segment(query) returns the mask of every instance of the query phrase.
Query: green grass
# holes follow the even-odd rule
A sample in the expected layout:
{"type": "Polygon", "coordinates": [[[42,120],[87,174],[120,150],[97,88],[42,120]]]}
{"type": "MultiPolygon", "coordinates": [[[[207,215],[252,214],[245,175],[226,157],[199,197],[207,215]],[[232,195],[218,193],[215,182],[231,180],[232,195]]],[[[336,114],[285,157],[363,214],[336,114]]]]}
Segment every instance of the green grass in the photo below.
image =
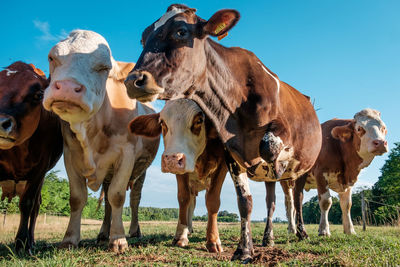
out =
{"type": "MultiPolygon", "coordinates": [[[[94,242],[100,225],[88,228],[83,227],[81,243],[79,249],[61,250],[56,247],[63,237],[64,227],[58,227],[52,231],[51,222],[47,228],[39,228],[34,256],[17,257],[14,253],[12,240],[14,235],[14,231],[0,232],[0,266],[143,266],[239,266],[240,262],[231,262],[230,258],[236,247],[239,236],[239,224],[220,224],[220,237],[225,251],[220,255],[208,253],[205,248],[205,237],[206,223],[195,223],[195,231],[190,237],[189,247],[184,249],[171,246],[176,224],[172,222],[146,222],[141,224],[143,238],[139,239],[133,238],[128,240],[130,247],[125,253],[117,255],[109,251],[104,247],[97,247],[94,242]]],[[[357,235],[351,236],[343,235],[341,225],[331,225],[332,237],[326,238],[317,236],[317,225],[307,225],[306,229],[311,237],[307,240],[299,242],[294,235],[288,235],[285,224],[276,224],[274,229],[275,237],[275,248],[264,248],[260,246],[265,225],[264,223],[254,223],[252,227],[255,250],[255,265],[301,266],[318,266],[322,265],[343,266],[400,266],[400,227],[368,227],[366,232],[362,232],[361,227],[356,227],[357,235]]]]}

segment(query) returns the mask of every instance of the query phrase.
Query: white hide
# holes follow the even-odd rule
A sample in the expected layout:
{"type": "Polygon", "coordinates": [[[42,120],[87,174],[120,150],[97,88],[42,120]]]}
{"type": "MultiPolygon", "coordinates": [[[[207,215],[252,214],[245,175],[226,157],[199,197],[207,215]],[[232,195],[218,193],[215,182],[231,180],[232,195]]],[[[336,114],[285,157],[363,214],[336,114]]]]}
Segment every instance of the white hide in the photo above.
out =
{"type": "Polygon", "coordinates": [[[385,141],[386,129],[385,123],[381,120],[380,116],[380,112],[372,109],[365,109],[355,114],[354,118],[355,120],[355,132],[360,126],[365,130],[365,134],[361,138],[360,150],[358,152],[359,156],[363,159],[363,163],[358,167],[361,169],[367,167],[371,162],[376,154],[373,153],[373,141],[378,140],[385,141]]]}
{"type": "Polygon", "coordinates": [[[295,215],[296,213],[294,205],[294,201],[293,188],[288,188],[288,194],[285,194],[285,199],[286,213],[288,221],[288,232],[289,234],[294,233],[296,233],[296,228],[295,215]]]}
{"type": "Polygon", "coordinates": [[[347,234],[355,234],[355,232],[351,218],[351,213],[350,215],[351,207],[352,188],[351,187],[343,193],[339,193],[340,204],[342,212],[342,221],[344,229],[344,233],[347,234]]]}
{"type": "MultiPolygon", "coordinates": [[[[58,114],[62,119],[71,122],[78,122],[87,119],[96,114],[104,100],[106,83],[108,77],[111,69],[116,65],[111,55],[111,51],[107,42],[101,35],[91,31],[77,30],[71,32],[65,40],[59,42],[50,50],[49,55],[53,60],[49,61],[50,66],[51,80],[49,87],[52,87],[56,81],[70,80],[84,86],[86,90],[80,103],[73,101],[81,107],[82,111],[62,113],[58,114]]],[[[50,103],[46,100],[52,97],[53,90],[46,89],[44,96],[44,108],[51,110],[50,103]]]]}
{"type": "Polygon", "coordinates": [[[198,158],[204,151],[206,144],[206,134],[204,124],[204,122],[199,135],[196,135],[191,132],[192,121],[196,114],[203,112],[200,108],[194,101],[186,99],[168,100],[160,114],[160,120],[166,124],[168,130],[165,136],[163,136],[165,149],[164,150],[164,155],[169,155],[178,153],[182,153],[186,156],[185,172],[194,172],[195,168],[195,164],[198,158]]]}
{"type": "Polygon", "coordinates": [[[13,72],[13,70],[5,69],[6,73],[7,71],[6,76],[11,76],[9,75],[14,74],[18,72],[19,71],[14,70],[13,72]]]}
{"type": "Polygon", "coordinates": [[[270,73],[266,67],[264,67],[264,65],[260,62],[257,63],[263,68],[263,70],[273,78],[277,84],[277,91],[279,95],[280,87],[280,83],[279,79],[270,73]]]}
{"type": "Polygon", "coordinates": [[[181,9],[174,7],[172,7],[172,9],[164,14],[159,20],[154,23],[154,31],[155,31],[160,27],[164,25],[169,19],[178,14],[185,12],[185,9],[181,9]]]}
{"type": "Polygon", "coordinates": [[[332,200],[331,197],[329,190],[320,196],[319,204],[321,213],[319,228],[319,235],[328,236],[330,236],[329,223],[328,218],[329,210],[332,204],[332,200]]]}

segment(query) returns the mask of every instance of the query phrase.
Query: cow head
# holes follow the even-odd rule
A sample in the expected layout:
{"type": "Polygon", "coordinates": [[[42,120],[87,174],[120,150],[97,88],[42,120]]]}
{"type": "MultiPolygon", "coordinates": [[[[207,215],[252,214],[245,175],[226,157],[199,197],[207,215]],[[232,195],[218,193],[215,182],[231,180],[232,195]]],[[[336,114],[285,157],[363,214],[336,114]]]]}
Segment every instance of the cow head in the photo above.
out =
{"type": "Polygon", "coordinates": [[[115,79],[120,79],[124,68],[123,64],[129,64],[131,69],[134,65],[131,63],[123,63],[117,62],[112,58],[111,51],[107,42],[102,36],[92,31],[80,30],[75,30],[64,40],[55,45],[50,51],[48,57],[50,69],[51,83],[45,92],[43,104],[46,109],[53,111],[64,120],[72,123],[79,122],[86,120],[97,113],[103,103],[106,92],[107,83],[115,79]]]}
{"type": "Polygon", "coordinates": [[[200,108],[194,101],[187,99],[169,100],[163,109],[160,113],[140,116],[129,123],[129,128],[132,133],[148,137],[157,137],[162,133],[164,141],[164,152],[162,156],[162,171],[177,174],[181,174],[195,171],[196,165],[196,161],[203,152],[206,146],[207,138],[216,138],[217,134],[210,130],[208,122],[206,123],[204,114],[200,108]]]}
{"type": "Polygon", "coordinates": [[[8,149],[21,144],[31,137],[37,128],[40,119],[42,98],[44,89],[47,87],[48,83],[44,73],[40,70],[31,65],[26,64],[22,62],[15,62],[0,72],[0,149],[8,149]]]}
{"type": "Polygon", "coordinates": [[[347,125],[334,127],[331,133],[333,137],[347,143],[352,139],[358,153],[362,158],[366,158],[372,155],[382,155],[388,151],[388,145],[385,139],[387,132],[385,124],[380,117],[380,112],[372,109],[365,109],[355,114],[354,119],[349,123],[347,125]]]}
{"type": "Polygon", "coordinates": [[[207,54],[216,52],[210,51],[209,47],[214,44],[207,42],[207,36],[222,36],[228,32],[237,22],[240,16],[236,10],[229,9],[217,11],[208,21],[203,20],[195,14],[196,10],[183,5],[175,4],[168,7],[167,12],[158,20],[145,29],[142,35],[142,43],[144,48],[136,65],[125,82],[130,98],[136,98],[142,102],[155,100],[158,96],[161,99],[171,99],[187,95],[191,90],[191,86],[197,81],[204,79],[206,72],[207,54]]]}

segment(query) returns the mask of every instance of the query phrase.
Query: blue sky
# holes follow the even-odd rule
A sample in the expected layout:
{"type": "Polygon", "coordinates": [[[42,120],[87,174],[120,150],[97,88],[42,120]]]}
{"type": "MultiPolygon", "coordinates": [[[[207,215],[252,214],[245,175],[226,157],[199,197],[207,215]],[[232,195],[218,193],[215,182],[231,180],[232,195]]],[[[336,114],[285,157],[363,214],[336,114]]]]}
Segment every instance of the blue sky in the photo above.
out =
{"type": "MultiPolygon", "coordinates": [[[[294,1],[242,1],[203,1],[183,1],[183,3],[198,9],[197,14],[206,20],[216,11],[223,8],[235,8],[241,13],[241,20],[221,43],[226,46],[239,46],[252,51],[282,80],[290,84],[313,99],[321,122],[334,118],[352,118],[355,113],[363,108],[370,107],[381,111],[383,119],[387,125],[389,146],[393,148],[393,143],[399,141],[400,122],[398,109],[400,97],[400,21],[398,13],[400,9],[400,1],[371,1],[367,0],[351,1],[334,0],[294,1]]],[[[173,2],[151,0],[153,1],[108,1],[40,1],[25,3],[18,1],[3,1],[0,20],[2,27],[2,36],[0,44],[0,66],[7,66],[17,60],[33,63],[48,74],[47,53],[55,43],[73,29],[86,29],[95,31],[103,35],[109,42],[115,60],[135,62],[141,53],[140,39],[143,29],[160,17],[173,2]]],[[[175,177],[160,172],[160,152],[155,162],[149,169],[142,196],[141,206],[177,207],[175,177]]],[[[254,202],[253,219],[261,219],[266,216],[265,199],[265,188],[263,184],[252,182],[251,186],[254,202]]],[[[387,155],[376,158],[368,168],[363,171],[357,185],[371,185],[376,182],[387,155]]],[[[221,200],[221,209],[237,212],[236,197],[229,175],[224,185],[221,200]]],[[[277,184],[277,205],[275,216],[285,218],[283,195],[277,184]]],[[[200,193],[195,214],[205,214],[204,193],[200,193]]],[[[317,193],[314,190],[306,194],[306,200],[317,193]]],[[[63,163],[58,163],[57,168],[63,170],[63,163]]]]}

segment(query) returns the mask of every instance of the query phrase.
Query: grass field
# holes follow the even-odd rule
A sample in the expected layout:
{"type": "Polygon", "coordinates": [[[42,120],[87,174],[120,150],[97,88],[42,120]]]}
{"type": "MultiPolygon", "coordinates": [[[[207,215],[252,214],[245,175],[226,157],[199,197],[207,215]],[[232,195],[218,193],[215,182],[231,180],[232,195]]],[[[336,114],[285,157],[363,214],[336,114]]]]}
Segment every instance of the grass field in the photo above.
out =
{"type": "MultiPolygon", "coordinates": [[[[40,216],[37,226],[35,256],[17,257],[12,250],[14,238],[17,230],[18,215],[8,216],[4,228],[2,216],[0,216],[0,266],[119,266],[163,266],[167,265],[176,266],[237,266],[240,262],[231,262],[230,258],[236,247],[239,236],[239,223],[219,223],[221,241],[224,247],[224,252],[220,255],[208,253],[205,248],[206,223],[195,223],[194,232],[190,237],[189,247],[185,249],[170,246],[176,226],[176,222],[141,222],[143,238],[139,239],[133,238],[128,240],[130,246],[127,252],[117,255],[109,251],[104,247],[96,247],[95,240],[101,222],[94,220],[82,220],[82,240],[79,249],[61,250],[56,247],[63,237],[68,220],[64,217],[47,217],[44,224],[44,217],[40,216]]],[[[361,227],[356,227],[357,236],[347,236],[342,233],[342,227],[338,225],[331,225],[332,236],[329,238],[317,237],[317,225],[307,225],[306,228],[310,236],[308,240],[298,242],[294,235],[288,235],[284,224],[276,224],[274,229],[275,237],[275,248],[264,248],[260,246],[265,223],[254,223],[252,226],[255,249],[254,265],[264,265],[277,266],[295,265],[318,266],[322,265],[345,266],[400,266],[400,227],[368,227],[366,232],[362,232],[361,227]]]]}

